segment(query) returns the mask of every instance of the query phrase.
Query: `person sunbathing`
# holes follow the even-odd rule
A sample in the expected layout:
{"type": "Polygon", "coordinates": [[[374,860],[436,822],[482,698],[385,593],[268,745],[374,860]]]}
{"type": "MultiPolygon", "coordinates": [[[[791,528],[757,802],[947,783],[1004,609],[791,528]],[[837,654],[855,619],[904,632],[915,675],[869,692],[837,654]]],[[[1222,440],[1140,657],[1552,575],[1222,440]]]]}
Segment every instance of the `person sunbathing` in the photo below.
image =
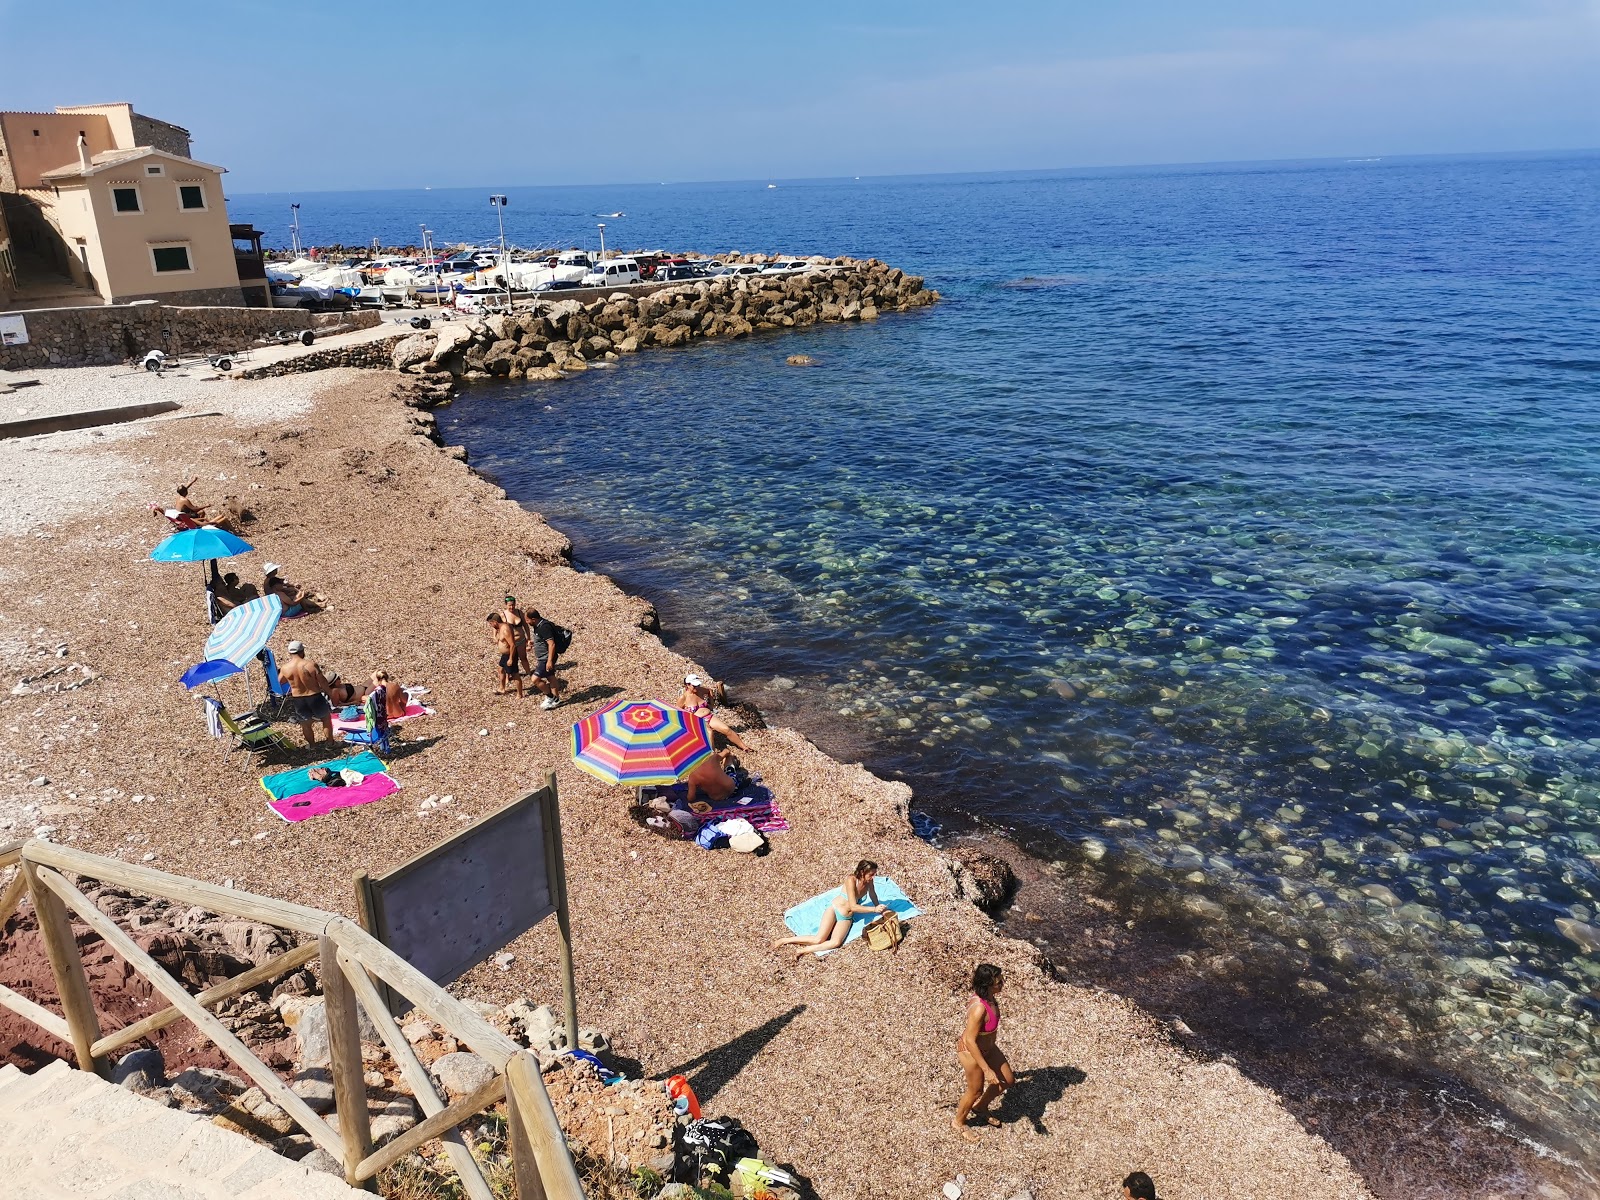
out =
{"type": "Polygon", "coordinates": [[[791,952],[796,963],[805,955],[836,949],[844,944],[856,915],[882,915],[891,910],[879,901],[875,886],[876,863],[870,860],[861,860],[851,875],[836,892],[831,895],[825,908],[816,934],[792,936],[774,941],[771,946],[776,949],[788,946],[798,947],[791,952]]]}
{"type": "Polygon", "coordinates": [[[264,568],[264,578],[261,590],[262,595],[277,595],[283,603],[283,617],[292,617],[320,611],[322,598],[305,589],[293,585],[281,577],[281,568],[279,564],[268,562],[264,568]]]}
{"type": "Polygon", "coordinates": [[[332,706],[336,709],[361,704],[367,695],[367,690],[360,685],[342,680],[336,672],[329,672],[327,676],[329,684],[326,694],[332,706]]]}
{"type": "Polygon", "coordinates": [[[703,797],[712,804],[720,803],[730,798],[737,789],[736,783],[722,767],[719,757],[713,753],[696,766],[684,780],[687,790],[686,803],[692,803],[699,797],[703,797]]]}
{"type": "Polygon", "coordinates": [[[410,700],[405,688],[394,681],[386,670],[380,669],[372,674],[373,690],[384,688],[386,713],[391,721],[405,717],[410,700]]]}
{"type": "Polygon", "coordinates": [[[739,749],[748,751],[748,747],[727,724],[714,714],[715,702],[718,698],[725,699],[726,693],[720,684],[713,686],[697,674],[688,674],[684,680],[684,689],[678,701],[678,707],[703,719],[714,735],[720,735],[729,744],[739,749]]]}
{"type": "Polygon", "coordinates": [[[179,522],[185,519],[199,525],[208,525],[231,532],[238,532],[233,527],[229,513],[210,513],[209,509],[215,506],[203,506],[196,503],[190,494],[190,489],[198,480],[198,476],[176,487],[176,507],[165,511],[169,518],[179,522]]]}

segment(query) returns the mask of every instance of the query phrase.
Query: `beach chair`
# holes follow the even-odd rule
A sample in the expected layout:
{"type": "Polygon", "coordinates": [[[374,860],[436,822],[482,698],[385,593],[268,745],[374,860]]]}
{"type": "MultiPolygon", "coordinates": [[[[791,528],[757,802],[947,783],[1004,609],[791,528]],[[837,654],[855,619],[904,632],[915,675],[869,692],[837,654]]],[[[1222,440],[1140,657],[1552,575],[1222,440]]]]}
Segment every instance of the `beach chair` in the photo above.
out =
{"type": "Polygon", "coordinates": [[[367,745],[381,757],[388,757],[391,752],[392,727],[387,715],[385,688],[379,687],[369,693],[363,703],[363,713],[366,723],[366,730],[345,733],[342,738],[346,744],[367,745]]]}
{"type": "Polygon", "coordinates": [[[165,509],[159,505],[151,505],[152,513],[162,517],[168,521],[173,531],[183,531],[201,528],[201,523],[186,514],[182,513],[175,509],[165,509]]]}
{"type": "Polygon", "coordinates": [[[267,697],[263,704],[269,720],[282,718],[289,713],[291,693],[289,686],[281,682],[275,657],[270,648],[264,648],[258,657],[265,671],[267,684],[267,697]]]}
{"type": "Polygon", "coordinates": [[[220,728],[221,734],[212,734],[226,741],[228,754],[236,749],[245,751],[247,763],[262,760],[275,751],[288,751],[291,745],[284,736],[252,713],[236,719],[217,698],[206,697],[202,700],[206,706],[208,729],[220,728]]]}

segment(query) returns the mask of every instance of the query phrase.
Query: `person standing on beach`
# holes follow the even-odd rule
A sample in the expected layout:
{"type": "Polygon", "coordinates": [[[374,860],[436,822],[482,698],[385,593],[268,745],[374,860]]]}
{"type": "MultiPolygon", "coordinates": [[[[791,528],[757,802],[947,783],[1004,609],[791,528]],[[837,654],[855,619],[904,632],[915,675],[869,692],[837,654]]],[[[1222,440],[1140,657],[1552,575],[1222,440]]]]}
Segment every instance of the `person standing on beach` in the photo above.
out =
{"type": "Polygon", "coordinates": [[[504,607],[500,614],[504,624],[510,628],[516,646],[515,661],[516,670],[525,675],[530,672],[528,649],[530,622],[527,614],[517,606],[515,596],[507,594],[504,599],[504,607]]]}
{"type": "Polygon", "coordinates": [[[517,647],[513,631],[497,612],[486,616],[498,657],[498,695],[507,695],[511,679],[515,680],[518,698],[522,698],[524,694],[522,676],[516,665],[517,647]]]}
{"type": "Polygon", "coordinates": [[[317,663],[306,658],[304,644],[298,641],[291,641],[288,646],[286,659],[279,669],[279,681],[290,689],[290,706],[308,747],[316,745],[315,728],[321,724],[329,742],[333,742],[332,713],[327,694],[331,684],[317,663]]]}
{"type": "Polygon", "coordinates": [[[535,610],[530,610],[526,616],[531,627],[534,656],[533,677],[535,690],[545,694],[540,708],[547,710],[556,708],[567,685],[555,675],[556,663],[559,652],[557,642],[557,627],[535,610]]]}
{"type": "Polygon", "coordinates": [[[965,1074],[965,1088],[951,1126],[965,1141],[978,1141],[978,1135],[968,1127],[969,1118],[976,1118],[982,1125],[997,1126],[1001,1123],[989,1111],[990,1105],[1015,1083],[1013,1071],[1006,1057],[996,1044],[999,1021],[998,997],[1004,983],[1000,967],[985,963],[975,967],[971,983],[972,995],[968,1005],[963,1030],[958,1042],[958,1060],[965,1074]]]}

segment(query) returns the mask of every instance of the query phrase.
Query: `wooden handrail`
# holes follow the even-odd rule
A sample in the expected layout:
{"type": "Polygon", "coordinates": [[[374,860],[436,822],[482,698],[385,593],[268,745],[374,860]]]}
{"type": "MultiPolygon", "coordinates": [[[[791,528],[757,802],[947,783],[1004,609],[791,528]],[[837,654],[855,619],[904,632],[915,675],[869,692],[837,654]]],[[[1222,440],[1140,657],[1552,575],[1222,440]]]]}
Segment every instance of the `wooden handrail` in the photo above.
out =
{"type": "Polygon", "coordinates": [[[508,1110],[515,1172],[521,1200],[583,1200],[582,1186],[540,1075],[536,1058],[363,929],[342,916],[284,901],[228,889],[33,839],[0,845],[0,867],[18,863],[17,877],[0,892],[0,926],[25,890],[31,894],[65,1014],[64,1019],[9,989],[0,986],[0,1002],[74,1047],[81,1068],[95,1070],[111,1051],[187,1018],[300,1126],[319,1147],[344,1164],[347,1181],[363,1183],[431,1139],[442,1139],[470,1200],[493,1200],[492,1192],[457,1125],[504,1097],[508,1110]],[[192,995],[60,871],[316,937],[234,978],[192,995]],[[306,964],[320,956],[340,1131],[336,1132],[209,1011],[209,1007],[306,964]],[[67,913],[69,909],[169,1001],[170,1007],[102,1037],[67,913]],[[497,1077],[462,1100],[447,1105],[385,1004],[377,980],[389,986],[496,1069],[497,1077]],[[366,1007],[423,1111],[424,1120],[400,1138],[375,1151],[370,1142],[355,1005],[366,1007]]]}

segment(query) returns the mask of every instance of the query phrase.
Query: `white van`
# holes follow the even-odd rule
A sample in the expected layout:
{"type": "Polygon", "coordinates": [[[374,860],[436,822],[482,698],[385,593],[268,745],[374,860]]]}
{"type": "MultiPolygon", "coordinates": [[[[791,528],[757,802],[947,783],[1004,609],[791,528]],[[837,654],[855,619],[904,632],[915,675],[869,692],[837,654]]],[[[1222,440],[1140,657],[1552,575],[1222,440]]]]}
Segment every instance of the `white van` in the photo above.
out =
{"type": "Polygon", "coordinates": [[[630,258],[617,258],[605,260],[595,263],[581,281],[583,287],[608,287],[641,282],[640,270],[636,261],[630,258]]]}

